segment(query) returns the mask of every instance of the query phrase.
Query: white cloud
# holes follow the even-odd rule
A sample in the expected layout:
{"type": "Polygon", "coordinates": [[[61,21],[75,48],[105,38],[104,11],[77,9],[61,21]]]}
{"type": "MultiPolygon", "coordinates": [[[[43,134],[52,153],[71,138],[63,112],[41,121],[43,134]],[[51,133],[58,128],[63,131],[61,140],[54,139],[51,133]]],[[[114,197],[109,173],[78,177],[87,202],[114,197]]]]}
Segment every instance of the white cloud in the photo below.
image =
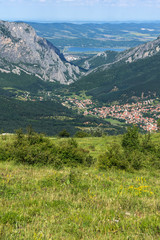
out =
{"type": "MultiPolygon", "coordinates": [[[[159,6],[160,4],[160,0],[47,0],[48,2],[53,3],[62,4],[68,2],[72,4],[79,5],[96,5],[97,4],[101,5],[114,6],[125,7],[142,6],[154,6],[152,7],[159,6]]],[[[44,0],[40,0],[42,1],[44,0]]]]}

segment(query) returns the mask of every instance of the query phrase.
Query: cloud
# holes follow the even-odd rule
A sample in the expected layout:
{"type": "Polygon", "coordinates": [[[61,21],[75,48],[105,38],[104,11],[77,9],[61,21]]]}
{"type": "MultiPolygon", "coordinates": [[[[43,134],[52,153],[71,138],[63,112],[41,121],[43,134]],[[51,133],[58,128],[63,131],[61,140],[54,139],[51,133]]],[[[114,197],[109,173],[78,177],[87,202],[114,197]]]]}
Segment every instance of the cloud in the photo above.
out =
{"type": "Polygon", "coordinates": [[[89,5],[96,5],[96,4],[108,6],[114,6],[125,7],[142,6],[154,6],[152,7],[159,6],[160,4],[160,0],[51,0],[52,3],[56,3],[54,2],[61,4],[67,2],[69,2],[77,5],[78,4],[86,6],[89,5]]]}

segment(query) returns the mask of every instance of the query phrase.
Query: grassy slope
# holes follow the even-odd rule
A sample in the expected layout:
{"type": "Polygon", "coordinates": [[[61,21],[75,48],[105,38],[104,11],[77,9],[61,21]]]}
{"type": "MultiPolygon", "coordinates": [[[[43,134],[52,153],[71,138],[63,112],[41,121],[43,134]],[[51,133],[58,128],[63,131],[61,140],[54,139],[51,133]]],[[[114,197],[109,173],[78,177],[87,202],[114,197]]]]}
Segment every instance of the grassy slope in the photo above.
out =
{"type": "MultiPolygon", "coordinates": [[[[99,171],[95,168],[85,169],[65,169],[57,171],[49,167],[38,168],[8,163],[0,162],[0,239],[8,240],[15,239],[32,239],[36,240],[51,239],[65,239],[69,240],[78,239],[146,239],[159,239],[160,233],[160,191],[159,187],[160,181],[158,170],[143,170],[130,173],[123,171],[113,171],[103,172],[99,171]]],[[[96,138],[78,139],[80,146],[85,146],[92,152],[95,157],[106,150],[107,145],[114,141],[119,141],[119,137],[108,137],[104,138],[96,138]],[[91,145],[96,149],[89,149],[91,145]]],[[[152,139],[156,142],[159,141],[159,135],[154,135],[152,139]]],[[[5,144],[5,140],[1,140],[1,144],[5,144]]],[[[52,140],[57,142],[57,139],[52,140]]]]}
{"type": "Polygon", "coordinates": [[[17,89],[22,91],[28,91],[35,96],[39,90],[45,90],[49,91],[62,89],[61,92],[63,95],[63,87],[58,83],[53,83],[45,82],[32,75],[31,76],[24,73],[20,75],[1,73],[0,71],[0,131],[2,128],[4,132],[14,132],[15,129],[21,128],[25,129],[27,125],[32,125],[34,129],[38,132],[43,132],[49,135],[56,135],[61,131],[66,128],[72,135],[77,131],[77,127],[81,127],[85,125],[83,123],[88,121],[93,122],[95,128],[98,124],[103,123],[110,133],[115,133],[120,130],[118,127],[110,130],[111,125],[103,120],[99,119],[95,119],[88,117],[81,116],[75,113],[70,109],[68,109],[55,100],[51,101],[35,102],[23,101],[15,100],[16,94],[17,89]],[[63,117],[68,117],[64,120],[63,117]],[[12,89],[13,87],[13,91],[8,89],[12,89]]]}
{"type": "MultiPolygon", "coordinates": [[[[23,101],[15,100],[15,99],[3,96],[0,96],[0,131],[2,128],[4,132],[14,132],[16,129],[21,128],[25,129],[28,125],[32,125],[36,132],[42,132],[48,135],[52,136],[57,134],[64,129],[68,130],[72,136],[80,128],[85,128],[84,122],[90,122],[92,123],[91,127],[96,127],[101,123],[103,123],[107,132],[112,133],[112,134],[122,130],[124,130],[118,126],[111,127],[113,126],[104,120],[87,116],[79,115],[71,110],[63,106],[57,101],[45,101],[39,102],[23,101]]],[[[88,124],[87,127],[90,127],[88,124]]]]}
{"type": "Polygon", "coordinates": [[[20,76],[12,73],[1,73],[0,71],[0,88],[8,87],[17,89],[26,91],[37,92],[38,90],[49,89],[49,90],[53,88],[57,85],[56,84],[52,84],[41,80],[33,75],[29,75],[25,73],[21,72],[20,76]]]}
{"type": "Polygon", "coordinates": [[[99,68],[96,72],[92,72],[86,76],[83,77],[78,81],[70,86],[73,90],[81,91],[79,90],[86,90],[88,94],[93,96],[97,99],[101,101],[109,101],[114,100],[121,99],[125,100],[132,96],[140,96],[143,91],[146,95],[149,91],[153,92],[157,92],[157,94],[160,94],[159,87],[160,84],[159,79],[160,70],[159,69],[160,58],[160,54],[156,54],[158,55],[141,60],[128,64],[120,64],[113,66],[109,69],[103,70],[99,68]],[[114,87],[116,85],[119,90],[115,92],[111,91],[114,87]]]}
{"type": "MultiPolygon", "coordinates": [[[[28,102],[20,101],[13,99],[1,96],[0,99],[0,129],[2,129],[6,132],[12,132],[16,129],[20,127],[24,129],[27,125],[32,125],[35,130],[39,132],[44,132],[49,135],[51,135],[55,134],[59,131],[64,128],[64,121],[60,121],[55,119],[46,118],[49,116],[70,116],[73,114],[68,109],[64,107],[59,103],[54,101],[47,102],[28,102]]],[[[66,121],[66,125],[71,123],[70,122],[72,121],[66,121]]]]}

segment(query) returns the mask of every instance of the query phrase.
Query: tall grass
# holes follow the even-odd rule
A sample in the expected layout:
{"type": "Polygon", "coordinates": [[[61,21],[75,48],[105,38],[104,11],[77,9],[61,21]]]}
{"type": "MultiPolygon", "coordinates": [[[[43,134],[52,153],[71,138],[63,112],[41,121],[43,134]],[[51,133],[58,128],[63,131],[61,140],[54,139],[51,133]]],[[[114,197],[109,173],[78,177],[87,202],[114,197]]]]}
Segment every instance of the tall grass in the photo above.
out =
{"type": "Polygon", "coordinates": [[[16,165],[12,162],[2,162],[0,166],[1,173],[0,182],[0,239],[8,240],[33,239],[50,239],[54,240],[65,239],[152,239],[159,239],[160,235],[160,186],[159,171],[149,171],[143,170],[137,172],[131,173],[119,170],[101,171],[91,168],[85,169],[80,168],[74,169],[66,168],[62,170],[55,170],[49,167],[34,167],[30,166],[16,165]]]}
{"type": "MultiPolygon", "coordinates": [[[[64,165],[60,170],[51,164],[40,166],[28,164],[9,158],[10,161],[0,161],[0,239],[5,240],[21,240],[25,239],[30,240],[68,240],[89,239],[93,240],[97,239],[101,240],[108,239],[134,239],[141,240],[160,239],[160,169],[153,168],[143,168],[138,171],[134,169],[125,171],[115,168],[100,170],[96,162],[89,167],[84,164],[79,164],[75,166],[70,166],[64,165]]],[[[84,148],[88,153],[96,158],[100,155],[106,154],[106,151],[113,146],[113,143],[120,144],[122,136],[114,137],[107,136],[100,138],[90,138],[76,139],[78,146],[73,146],[79,149],[84,148]]],[[[0,140],[1,146],[5,149],[15,144],[16,138],[13,136],[0,140]]],[[[48,143],[64,147],[64,141],[67,145],[69,140],[60,139],[50,139],[48,143]]],[[[151,137],[154,144],[158,147],[160,135],[156,134],[151,137]]],[[[72,141],[72,145],[77,144],[72,141]]]]}

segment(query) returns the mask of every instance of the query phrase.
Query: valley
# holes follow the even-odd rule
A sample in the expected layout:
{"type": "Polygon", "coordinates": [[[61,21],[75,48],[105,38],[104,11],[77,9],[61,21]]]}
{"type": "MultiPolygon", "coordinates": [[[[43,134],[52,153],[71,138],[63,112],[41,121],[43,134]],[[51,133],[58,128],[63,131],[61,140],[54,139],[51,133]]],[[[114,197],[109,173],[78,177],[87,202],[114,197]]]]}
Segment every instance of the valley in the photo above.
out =
{"type": "MultiPolygon", "coordinates": [[[[129,104],[120,105],[116,104],[110,106],[96,107],[96,104],[91,101],[90,99],[80,100],[75,96],[74,98],[67,98],[63,105],[69,107],[67,108],[72,108],[76,107],[78,109],[82,112],[84,116],[88,116],[87,115],[108,120],[108,118],[120,120],[120,124],[118,121],[118,124],[128,125],[130,124],[134,124],[146,131],[152,132],[153,131],[157,131],[157,121],[160,117],[160,104],[155,104],[155,100],[151,99],[144,101],[142,100],[135,103],[129,104]]],[[[159,103],[159,99],[157,97],[156,102],[158,101],[159,103]]]]}
{"type": "Polygon", "coordinates": [[[25,23],[0,21],[0,171],[0,239],[7,240],[45,240],[116,239],[140,239],[144,240],[159,239],[160,233],[160,178],[160,76],[160,27],[159,23],[151,24],[147,23],[99,24],[47,24],[31,23],[36,29],[25,23]],[[70,50],[76,50],[72,55],[70,50]],[[117,51],[123,47],[124,51],[117,51]]]}
{"type": "MultiPolygon", "coordinates": [[[[56,94],[52,91],[46,91],[42,90],[44,91],[40,91],[35,95],[29,92],[17,91],[16,94],[16,98],[22,101],[40,102],[47,101],[51,101],[55,102],[56,101],[80,116],[88,116],[100,119],[104,119],[106,122],[111,123],[114,127],[115,125],[123,127],[135,124],[140,127],[141,130],[150,132],[154,132],[158,130],[157,126],[157,122],[160,117],[160,98],[156,97],[152,99],[149,97],[144,97],[142,93],[142,98],[132,99],[133,102],[121,104],[117,102],[113,102],[109,104],[101,104],[100,102],[92,100],[92,96],[87,96],[84,91],[79,95],[72,94],[71,96],[63,96],[59,94],[56,94]]],[[[92,124],[86,121],[83,125],[89,125],[92,124]]],[[[58,116],[55,117],[51,116],[47,118],[58,118],[58,116]]],[[[105,123],[101,123],[100,126],[102,127],[105,123]]],[[[66,118],[65,117],[60,118],[66,118]]]]}
{"type": "Polygon", "coordinates": [[[116,50],[116,48],[120,48],[124,49],[137,46],[137,45],[156,39],[160,32],[160,28],[159,23],[155,22],[154,23],[150,22],[150,23],[145,22],[141,23],[119,23],[121,22],[113,23],[115,22],[107,23],[101,23],[97,22],[93,23],[59,23],[40,23],[28,22],[31,26],[35,28],[38,35],[47,39],[51,42],[64,53],[68,53],[70,47],[83,48],[111,48],[116,50]]]}
{"type": "Polygon", "coordinates": [[[160,13],[160,0],[46,0],[0,0],[0,133],[0,240],[160,240],[160,13]]]}
{"type": "MultiPolygon", "coordinates": [[[[43,131],[49,135],[54,135],[66,128],[72,136],[79,130],[88,131],[93,128],[101,128],[105,134],[114,134],[123,133],[127,126],[134,124],[138,125],[142,131],[157,131],[157,122],[159,115],[160,84],[159,79],[160,70],[159,66],[160,62],[160,39],[158,36],[160,29],[158,22],[153,26],[145,24],[105,24],[99,25],[95,24],[52,24],[30,23],[35,27],[36,31],[30,26],[25,23],[10,23],[1,21],[0,32],[1,43],[0,68],[0,88],[2,105],[6,106],[6,115],[2,113],[0,127],[5,132],[13,132],[15,128],[20,127],[25,129],[27,125],[32,125],[37,132],[43,131]],[[70,29],[70,32],[65,30],[65,37],[67,40],[72,35],[76,38],[82,34],[87,45],[78,45],[70,43],[70,45],[63,45],[63,50],[60,51],[57,47],[53,45],[50,38],[54,30],[54,37],[56,40],[63,28],[70,29]],[[106,45],[92,45],[92,40],[100,36],[100,31],[106,45]],[[15,113],[12,109],[9,113],[10,105],[17,105],[15,113]],[[15,115],[17,120],[13,122],[13,118],[10,114],[15,115]],[[107,39],[110,39],[112,43],[108,45],[107,39]],[[97,53],[94,49],[104,51],[97,53]],[[69,54],[69,49],[75,51],[69,54]],[[91,27],[94,33],[95,34],[91,34],[91,27]],[[21,113],[21,108],[26,109],[21,113]],[[26,54],[20,54],[23,50],[26,54]],[[102,29],[98,29],[101,25],[102,29]],[[126,49],[125,51],[118,51],[126,49]]],[[[64,40],[64,36],[60,37],[64,40]]]]}

